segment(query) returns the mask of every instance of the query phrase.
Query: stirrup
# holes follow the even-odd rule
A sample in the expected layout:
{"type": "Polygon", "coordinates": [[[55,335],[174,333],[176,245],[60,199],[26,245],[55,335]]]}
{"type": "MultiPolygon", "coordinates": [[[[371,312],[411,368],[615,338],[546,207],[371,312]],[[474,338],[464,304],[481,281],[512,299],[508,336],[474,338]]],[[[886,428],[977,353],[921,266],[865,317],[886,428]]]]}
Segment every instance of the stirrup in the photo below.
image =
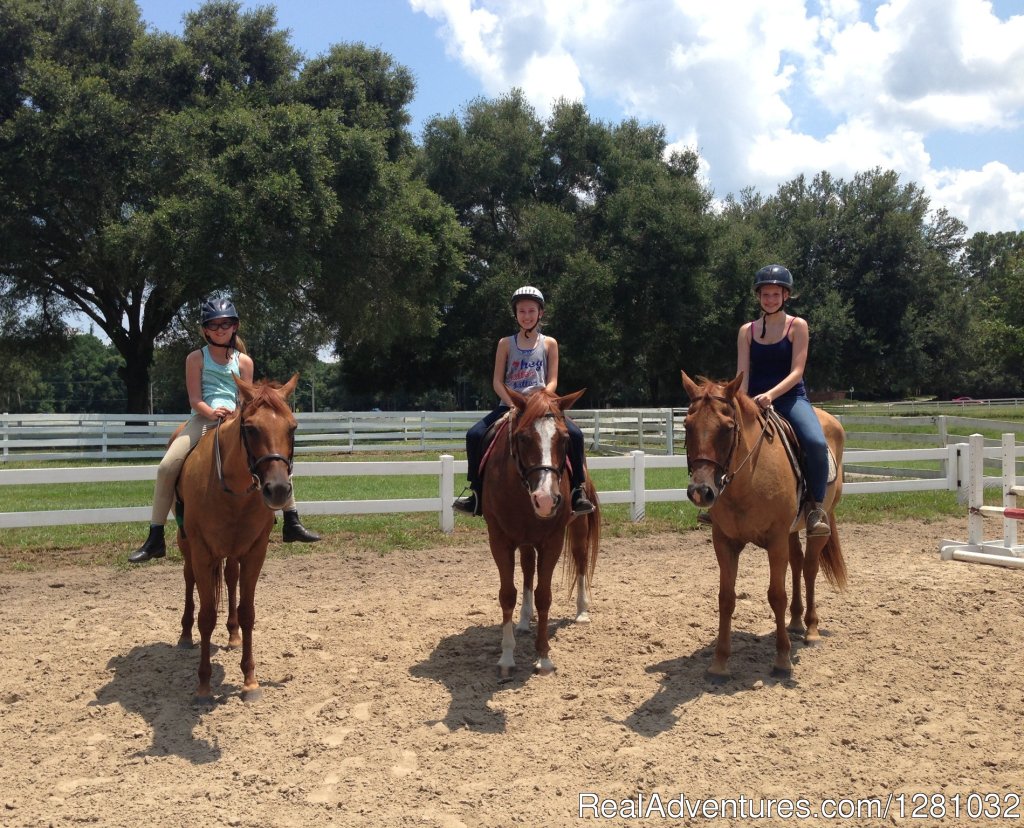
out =
{"type": "Polygon", "coordinates": [[[580,487],[572,491],[571,503],[572,501],[572,513],[579,515],[592,514],[596,509],[593,504],[586,495],[584,488],[580,487]]]}
{"type": "Polygon", "coordinates": [[[453,509],[458,512],[472,516],[476,516],[480,514],[478,510],[478,498],[477,494],[474,490],[470,490],[470,494],[457,497],[453,503],[453,509]]]}
{"type": "Polygon", "coordinates": [[[806,520],[806,532],[809,537],[826,537],[831,535],[831,529],[827,515],[823,509],[815,507],[808,510],[806,520]]]}

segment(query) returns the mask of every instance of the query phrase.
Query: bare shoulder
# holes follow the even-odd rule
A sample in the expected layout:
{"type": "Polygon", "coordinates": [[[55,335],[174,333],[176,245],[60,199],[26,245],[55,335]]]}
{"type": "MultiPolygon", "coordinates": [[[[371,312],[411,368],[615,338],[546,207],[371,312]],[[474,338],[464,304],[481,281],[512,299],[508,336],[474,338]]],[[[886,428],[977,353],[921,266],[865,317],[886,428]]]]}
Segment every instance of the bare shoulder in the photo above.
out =
{"type": "Polygon", "coordinates": [[[794,316],[792,319],[792,329],[794,332],[799,331],[803,333],[807,333],[809,329],[806,321],[803,317],[794,316]]]}
{"type": "Polygon", "coordinates": [[[557,349],[558,345],[557,341],[554,337],[544,333],[545,346],[547,350],[557,349]]]}
{"type": "Polygon", "coordinates": [[[203,350],[202,348],[191,351],[186,358],[186,364],[201,364],[203,361],[203,350]]]}
{"type": "Polygon", "coordinates": [[[239,353],[239,364],[250,369],[254,369],[254,363],[251,357],[247,354],[243,353],[239,353]]]}

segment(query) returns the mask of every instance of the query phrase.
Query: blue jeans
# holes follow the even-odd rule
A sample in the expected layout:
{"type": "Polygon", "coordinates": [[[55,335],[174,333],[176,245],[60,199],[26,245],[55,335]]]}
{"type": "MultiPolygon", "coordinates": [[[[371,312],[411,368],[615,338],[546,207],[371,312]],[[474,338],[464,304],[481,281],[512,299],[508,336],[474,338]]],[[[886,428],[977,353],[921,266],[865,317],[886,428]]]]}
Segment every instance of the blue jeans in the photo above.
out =
{"type": "Polygon", "coordinates": [[[807,397],[780,397],[773,402],[774,409],[792,425],[805,455],[807,480],[810,493],[816,503],[824,502],[827,487],[828,471],[828,448],[821,425],[807,397]]]}
{"type": "MultiPolygon", "coordinates": [[[[468,467],[467,476],[471,488],[478,493],[482,480],[479,473],[479,467],[485,451],[484,441],[488,430],[495,422],[509,410],[506,405],[500,405],[471,427],[466,436],[466,446],[468,467]]],[[[566,416],[565,420],[570,439],[569,458],[572,467],[571,474],[571,488],[575,489],[582,485],[585,479],[584,466],[584,436],[581,429],[566,416]]]]}

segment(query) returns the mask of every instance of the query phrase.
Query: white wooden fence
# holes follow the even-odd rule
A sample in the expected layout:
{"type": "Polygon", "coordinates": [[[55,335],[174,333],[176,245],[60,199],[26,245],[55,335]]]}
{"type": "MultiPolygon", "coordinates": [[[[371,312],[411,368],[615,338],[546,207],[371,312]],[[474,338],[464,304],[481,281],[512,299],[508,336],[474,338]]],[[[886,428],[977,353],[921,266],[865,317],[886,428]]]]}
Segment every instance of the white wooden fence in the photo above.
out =
{"type": "MultiPolygon", "coordinates": [[[[294,477],[326,477],[404,475],[429,475],[438,477],[438,497],[368,500],[301,501],[298,505],[303,514],[340,515],[427,512],[438,512],[442,531],[449,532],[454,528],[453,502],[457,474],[464,474],[467,461],[457,461],[450,455],[443,454],[436,460],[389,462],[296,462],[294,477]]],[[[943,477],[927,477],[844,481],[844,494],[902,491],[959,490],[967,478],[962,459],[964,444],[945,447],[872,451],[847,451],[843,462],[872,464],[908,461],[938,461],[944,470],[943,477]]],[[[648,502],[686,502],[685,488],[647,488],[645,472],[649,469],[686,469],[686,455],[658,456],[636,450],[622,457],[592,457],[587,461],[591,469],[628,469],[630,482],[628,490],[599,491],[602,504],[629,504],[630,518],[635,521],[643,520],[648,502]]],[[[15,469],[0,470],[0,492],[5,485],[46,485],[155,479],[156,465],[15,469]]],[[[112,507],[108,508],[41,511],[0,512],[0,528],[147,521],[150,515],[150,507],[112,507]]],[[[1001,485],[1001,477],[986,480],[990,485],[1001,485]]],[[[884,475],[884,467],[874,467],[880,478],[884,475]]],[[[1017,457],[1024,457],[1024,446],[1017,448],[1017,457]]],[[[991,450],[993,459],[999,455],[997,447],[991,450]]]]}

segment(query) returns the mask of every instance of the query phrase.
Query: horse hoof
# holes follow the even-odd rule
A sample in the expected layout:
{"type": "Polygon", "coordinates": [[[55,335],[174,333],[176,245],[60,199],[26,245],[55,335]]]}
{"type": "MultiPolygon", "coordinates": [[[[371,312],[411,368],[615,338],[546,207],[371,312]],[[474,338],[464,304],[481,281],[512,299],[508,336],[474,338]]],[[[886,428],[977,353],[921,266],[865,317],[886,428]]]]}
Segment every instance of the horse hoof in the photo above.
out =
{"type": "Polygon", "coordinates": [[[514,676],[515,668],[507,666],[499,666],[497,670],[497,677],[499,684],[507,683],[513,680],[514,676]]]}
{"type": "Polygon", "coordinates": [[[725,684],[730,678],[730,674],[726,673],[714,673],[709,670],[707,673],[707,677],[711,684],[717,686],[725,684]]]}
{"type": "Polygon", "coordinates": [[[262,697],[263,691],[261,687],[258,687],[250,689],[246,689],[241,692],[241,698],[243,702],[248,703],[259,701],[262,697]]]}
{"type": "Polygon", "coordinates": [[[199,707],[205,709],[209,709],[214,707],[216,702],[212,694],[208,695],[202,695],[196,694],[193,698],[193,703],[199,707]]]}
{"type": "Polygon", "coordinates": [[[575,621],[576,623],[585,624],[589,624],[591,621],[591,619],[588,612],[583,612],[576,616],[575,621]]]}
{"type": "Polygon", "coordinates": [[[533,671],[535,675],[546,677],[552,675],[556,672],[556,668],[552,665],[548,666],[543,666],[539,664],[534,666],[533,671]]]}
{"type": "Polygon", "coordinates": [[[804,637],[804,647],[815,647],[819,646],[822,642],[820,635],[808,636],[810,635],[804,637]]]}
{"type": "Polygon", "coordinates": [[[774,666],[771,672],[771,676],[774,678],[788,679],[792,677],[792,667],[784,667],[774,666]]]}
{"type": "Polygon", "coordinates": [[[530,631],[530,627],[528,623],[525,625],[516,625],[514,628],[514,633],[518,635],[518,634],[527,633],[530,631]]]}
{"type": "Polygon", "coordinates": [[[195,645],[191,638],[185,638],[183,637],[178,640],[177,647],[180,649],[186,650],[189,649],[193,649],[195,645]]]}

